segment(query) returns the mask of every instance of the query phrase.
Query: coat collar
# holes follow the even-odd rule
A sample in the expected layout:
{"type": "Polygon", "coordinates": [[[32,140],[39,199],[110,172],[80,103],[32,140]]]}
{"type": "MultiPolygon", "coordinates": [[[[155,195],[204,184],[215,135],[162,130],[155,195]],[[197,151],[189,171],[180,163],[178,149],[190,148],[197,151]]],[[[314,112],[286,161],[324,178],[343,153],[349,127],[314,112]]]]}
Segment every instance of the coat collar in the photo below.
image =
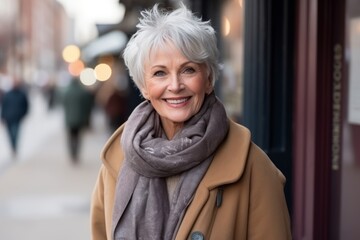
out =
{"type": "Polygon", "coordinates": [[[210,190],[217,187],[221,185],[228,184],[237,181],[241,176],[244,170],[250,144],[251,135],[248,129],[230,120],[230,126],[229,130],[228,135],[220,146],[216,153],[212,162],[208,170],[201,183],[204,186],[210,190]]]}
{"type": "Polygon", "coordinates": [[[124,153],[122,150],[120,142],[121,136],[124,129],[124,124],[118,128],[112,135],[105,144],[102,151],[100,156],[104,165],[107,169],[113,178],[117,179],[118,173],[124,159],[124,153]]]}

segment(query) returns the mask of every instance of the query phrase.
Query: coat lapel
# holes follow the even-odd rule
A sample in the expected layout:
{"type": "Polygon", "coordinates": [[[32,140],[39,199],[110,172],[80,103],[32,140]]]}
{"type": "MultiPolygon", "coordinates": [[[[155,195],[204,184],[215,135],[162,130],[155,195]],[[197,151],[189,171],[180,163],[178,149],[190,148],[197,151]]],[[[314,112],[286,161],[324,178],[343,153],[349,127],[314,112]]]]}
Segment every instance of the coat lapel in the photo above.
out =
{"type": "Polygon", "coordinates": [[[225,184],[229,184],[239,180],[244,170],[251,141],[251,136],[249,130],[242,126],[230,120],[230,127],[228,135],[223,143],[219,148],[208,170],[195,193],[194,198],[187,211],[180,226],[176,239],[187,239],[194,224],[197,218],[207,201],[211,190],[225,184]]]}

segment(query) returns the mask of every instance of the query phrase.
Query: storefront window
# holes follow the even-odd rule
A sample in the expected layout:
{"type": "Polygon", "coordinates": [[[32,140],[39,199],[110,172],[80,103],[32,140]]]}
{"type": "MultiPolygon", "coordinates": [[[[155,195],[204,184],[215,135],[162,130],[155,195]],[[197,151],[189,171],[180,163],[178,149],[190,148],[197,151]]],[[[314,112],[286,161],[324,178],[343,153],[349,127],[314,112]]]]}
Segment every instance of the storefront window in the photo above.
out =
{"type": "Polygon", "coordinates": [[[360,200],[360,189],[357,187],[360,182],[360,96],[359,92],[360,88],[360,84],[359,77],[360,73],[359,69],[360,59],[360,2],[356,0],[347,0],[346,19],[346,60],[348,67],[348,71],[345,89],[346,93],[345,106],[346,112],[344,117],[342,152],[341,187],[341,196],[340,239],[360,239],[360,230],[358,222],[360,210],[359,204],[360,200]]]}
{"type": "Polygon", "coordinates": [[[244,38],[243,34],[244,8],[244,0],[227,0],[222,4],[221,19],[221,37],[222,42],[221,47],[223,68],[223,73],[221,81],[221,95],[225,105],[228,115],[236,121],[240,121],[242,115],[243,75],[243,48],[244,38]]]}

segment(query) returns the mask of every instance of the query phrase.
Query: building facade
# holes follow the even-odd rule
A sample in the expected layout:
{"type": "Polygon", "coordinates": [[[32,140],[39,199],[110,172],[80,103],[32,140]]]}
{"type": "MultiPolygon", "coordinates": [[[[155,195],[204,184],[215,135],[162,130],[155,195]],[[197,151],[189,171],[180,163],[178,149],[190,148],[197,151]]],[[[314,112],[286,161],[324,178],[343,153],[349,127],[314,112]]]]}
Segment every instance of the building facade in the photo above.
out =
{"type": "Polygon", "coordinates": [[[1,51],[0,62],[0,69],[2,77],[2,85],[8,85],[3,82],[15,77],[21,79],[29,84],[42,86],[52,79],[56,77],[61,68],[63,63],[61,53],[64,46],[70,42],[72,38],[71,25],[71,19],[68,18],[63,7],[57,1],[49,0],[0,0],[1,9],[0,20],[2,27],[0,31],[0,47],[1,51]]]}

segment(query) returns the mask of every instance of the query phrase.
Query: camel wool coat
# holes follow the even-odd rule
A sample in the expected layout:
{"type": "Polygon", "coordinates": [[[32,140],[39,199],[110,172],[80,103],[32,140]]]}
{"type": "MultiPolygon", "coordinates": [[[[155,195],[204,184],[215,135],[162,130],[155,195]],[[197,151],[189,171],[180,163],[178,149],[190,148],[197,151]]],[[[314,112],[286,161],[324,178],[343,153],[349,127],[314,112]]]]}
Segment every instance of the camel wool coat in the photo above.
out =
{"type": "MultiPolygon", "coordinates": [[[[196,239],[215,240],[284,240],[291,239],[290,220],[283,190],[286,179],[270,160],[264,152],[251,141],[250,132],[244,127],[230,120],[230,128],[227,136],[216,152],[213,160],[197,189],[193,199],[186,211],[177,233],[176,240],[196,239]]],[[[104,147],[101,156],[103,162],[93,193],[91,207],[91,232],[93,240],[108,240],[113,239],[112,222],[112,215],[117,177],[124,158],[124,154],[120,145],[120,139],[124,126],[121,126],[110,138],[104,147]]]]}

